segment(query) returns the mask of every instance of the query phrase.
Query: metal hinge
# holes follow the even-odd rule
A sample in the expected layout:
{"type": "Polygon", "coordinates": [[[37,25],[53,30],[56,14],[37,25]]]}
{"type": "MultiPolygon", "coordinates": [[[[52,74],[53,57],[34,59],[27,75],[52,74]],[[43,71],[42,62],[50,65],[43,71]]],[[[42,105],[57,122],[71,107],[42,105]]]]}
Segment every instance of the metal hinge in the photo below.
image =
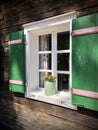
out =
{"type": "Polygon", "coordinates": [[[26,81],[25,86],[28,86],[28,83],[26,81]]]}
{"type": "Polygon", "coordinates": [[[28,44],[26,40],[25,43],[26,46],[28,44]]]}

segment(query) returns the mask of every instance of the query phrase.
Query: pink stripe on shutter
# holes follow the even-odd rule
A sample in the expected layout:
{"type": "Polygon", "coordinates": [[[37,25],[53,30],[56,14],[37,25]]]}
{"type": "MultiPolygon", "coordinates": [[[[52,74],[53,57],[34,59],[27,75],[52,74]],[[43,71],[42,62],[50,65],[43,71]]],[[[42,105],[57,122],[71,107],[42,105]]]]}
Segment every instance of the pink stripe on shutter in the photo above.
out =
{"type": "Polygon", "coordinates": [[[80,96],[82,96],[90,98],[98,99],[98,92],[93,92],[84,90],[74,89],[72,90],[72,94],[80,96]]]}
{"type": "Polygon", "coordinates": [[[9,41],[8,45],[9,43],[9,45],[16,44],[21,44],[22,43],[22,39],[17,39],[19,40],[15,40],[9,41]]]}
{"type": "Polygon", "coordinates": [[[85,28],[86,29],[75,30],[72,32],[72,36],[79,36],[83,35],[92,34],[98,33],[98,25],[97,27],[85,28]]]}
{"type": "Polygon", "coordinates": [[[10,85],[11,84],[22,85],[23,85],[23,81],[13,80],[9,80],[10,85]]]}

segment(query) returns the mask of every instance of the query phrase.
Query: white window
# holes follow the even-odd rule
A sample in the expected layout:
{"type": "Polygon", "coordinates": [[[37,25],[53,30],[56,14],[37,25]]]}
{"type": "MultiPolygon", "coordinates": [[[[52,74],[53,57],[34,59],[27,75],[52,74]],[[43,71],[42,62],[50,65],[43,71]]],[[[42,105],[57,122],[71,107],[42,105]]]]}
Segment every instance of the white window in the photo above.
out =
{"type": "Polygon", "coordinates": [[[71,23],[72,19],[76,17],[75,12],[70,13],[62,15],[32,23],[24,25],[24,31],[26,35],[26,42],[27,40],[26,49],[26,79],[27,83],[26,92],[26,97],[46,102],[62,106],[71,108],[76,109],[76,107],[71,104],[71,45],[71,23]],[[44,93],[43,76],[47,74],[52,74],[56,76],[57,77],[56,84],[56,94],[52,96],[46,96],[44,93]]]}

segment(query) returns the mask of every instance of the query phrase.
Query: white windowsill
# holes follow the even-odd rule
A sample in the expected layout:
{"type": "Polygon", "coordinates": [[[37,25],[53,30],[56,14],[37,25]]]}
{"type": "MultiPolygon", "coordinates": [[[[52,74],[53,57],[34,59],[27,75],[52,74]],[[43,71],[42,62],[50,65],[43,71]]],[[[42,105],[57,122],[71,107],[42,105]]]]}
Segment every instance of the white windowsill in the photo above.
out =
{"type": "Polygon", "coordinates": [[[70,95],[68,91],[60,91],[58,92],[54,95],[50,96],[46,96],[44,93],[44,89],[42,88],[38,88],[40,89],[30,92],[28,96],[25,96],[28,98],[40,101],[52,104],[64,107],[72,109],[77,110],[77,107],[71,104],[71,102],[70,95]]]}

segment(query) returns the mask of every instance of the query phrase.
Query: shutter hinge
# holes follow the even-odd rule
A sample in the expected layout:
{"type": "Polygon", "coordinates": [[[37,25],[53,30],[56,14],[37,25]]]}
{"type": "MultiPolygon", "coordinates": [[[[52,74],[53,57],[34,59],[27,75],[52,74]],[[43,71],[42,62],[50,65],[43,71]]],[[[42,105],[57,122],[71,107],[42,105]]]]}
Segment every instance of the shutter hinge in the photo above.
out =
{"type": "Polygon", "coordinates": [[[26,81],[25,86],[28,86],[28,83],[26,81]]]}
{"type": "Polygon", "coordinates": [[[27,43],[29,42],[25,41],[25,45],[29,44],[27,43]]]}

